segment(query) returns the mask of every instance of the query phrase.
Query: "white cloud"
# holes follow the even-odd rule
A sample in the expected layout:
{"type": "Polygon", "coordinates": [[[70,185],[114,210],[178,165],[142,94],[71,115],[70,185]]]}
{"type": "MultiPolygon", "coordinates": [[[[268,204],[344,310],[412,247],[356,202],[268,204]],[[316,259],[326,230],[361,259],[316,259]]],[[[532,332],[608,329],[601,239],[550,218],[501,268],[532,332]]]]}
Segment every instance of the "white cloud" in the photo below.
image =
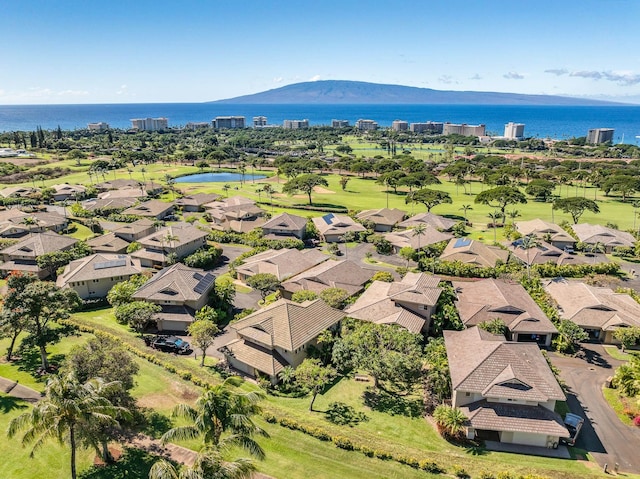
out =
{"type": "Polygon", "coordinates": [[[285,80],[284,79],[283,77],[275,77],[274,79],[273,77],[273,82],[276,83],[281,83],[285,80]]]}
{"type": "Polygon", "coordinates": [[[468,79],[473,80],[479,80],[483,79],[482,76],[481,76],[477,73],[475,74],[471,77],[468,79]]]}
{"type": "Polygon", "coordinates": [[[319,75],[315,75],[308,80],[312,82],[321,80],[321,76],[319,75]]]}
{"type": "Polygon", "coordinates": [[[58,97],[59,96],[85,96],[89,95],[89,92],[84,90],[65,90],[63,91],[57,92],[58,97]]]}
{"type": "Polygon", "coordinates": [[[525,75],[517,72],[511,71],[503,75],[503,78],[507,79],[520,80],[525,78],[525,75]]]}
{"type": "Polygon", "coordinates": [[[126,95],[127,93],[127,88],[128,88],[126,84],[124,84],[120,86],[119,90],[116,91],[116,95],[126,95]]]}
{"type": "Polygon", "coordinates": [[[548,73],[553,74],[557,76],[561,76],[566,74],[569,73],[567,69],[562,68],[560,69],[549,69],[545,70],[545,73],[548,73]]]}
{"type": "Polygon", "coordinates": [[[584,70],[580,71],[575,71],[570,73],[569,76],[598,80],[604,80],[614,82],[621,86],[628,86],[640,84],[640,75],[627,70],[615,71],[611,71],[584,70]]]}
{"type": "Polygon", "coordinates": [[[458,83],[452,76],[448,75],[443,75],[438,78],[438,80],[439,82],[445,84],[458,84],[458,83]]]}

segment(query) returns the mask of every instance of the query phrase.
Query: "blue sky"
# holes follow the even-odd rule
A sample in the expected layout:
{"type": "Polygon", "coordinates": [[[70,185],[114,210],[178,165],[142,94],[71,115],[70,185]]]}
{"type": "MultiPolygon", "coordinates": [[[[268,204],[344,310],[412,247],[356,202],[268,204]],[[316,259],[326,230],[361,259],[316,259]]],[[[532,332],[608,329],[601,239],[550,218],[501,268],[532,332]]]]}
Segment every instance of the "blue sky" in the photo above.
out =
{"type": "Polygon", "coordinates": [[[388,83],[447,90],[471,90],[584,96],[640,103],[640,1],[634,0],[485,0],[432,1],[342,0],[171,0],[110,0],[105,2],[57,0],[3,0],[1,4],[0,53],[0,104],[171,102],[201,102],[254,93],[302,81],[338,79],[388,83]]]}

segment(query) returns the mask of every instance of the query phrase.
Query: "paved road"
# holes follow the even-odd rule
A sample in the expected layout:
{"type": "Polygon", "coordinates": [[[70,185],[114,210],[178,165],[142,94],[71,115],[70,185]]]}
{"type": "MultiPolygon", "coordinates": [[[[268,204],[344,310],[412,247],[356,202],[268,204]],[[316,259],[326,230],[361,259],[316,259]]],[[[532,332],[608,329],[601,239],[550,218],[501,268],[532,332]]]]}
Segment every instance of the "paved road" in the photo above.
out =
{"type": "Polygon", "coordinates": [[[576,446],[588,450],[602,467],[606,462],[611,469],[616,462],[620,465],[620,471],[640,473],[640,428],[624,425],[617,417],[604,398],[602,392],[602,387],[608,377],[613,375],[616,367],[622,363],[610,357],[601,345],[593,344],[583,344],[583,352],[577,357],[565,357],[550,353],[552,363],[560,369],[562,378],[568,386],[567,400],[571,411],[585,418],[585,423],[576,446]]]}

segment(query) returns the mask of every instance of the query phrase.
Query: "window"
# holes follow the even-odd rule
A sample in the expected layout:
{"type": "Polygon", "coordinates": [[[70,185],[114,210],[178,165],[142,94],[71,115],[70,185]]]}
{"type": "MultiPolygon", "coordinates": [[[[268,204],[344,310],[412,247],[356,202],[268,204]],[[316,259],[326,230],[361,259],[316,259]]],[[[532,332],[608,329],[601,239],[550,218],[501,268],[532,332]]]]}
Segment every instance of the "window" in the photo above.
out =
{"type": "Polygon", "coordinates": [[[465,392],[465,396],[468,397],[472,396],[471,395],[471,393],[469,392],[465,392]]]}

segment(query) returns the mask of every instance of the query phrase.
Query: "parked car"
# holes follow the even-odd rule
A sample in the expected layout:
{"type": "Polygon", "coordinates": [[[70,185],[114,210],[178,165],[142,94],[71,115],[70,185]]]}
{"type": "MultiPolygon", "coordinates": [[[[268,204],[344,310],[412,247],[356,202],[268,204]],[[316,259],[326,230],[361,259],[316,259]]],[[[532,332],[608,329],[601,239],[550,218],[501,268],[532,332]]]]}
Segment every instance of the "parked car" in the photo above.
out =
{"type": "Polygon", "coordinates": [[[562,442],[570,446],[574,446],[575,444],[581,429],[584,423],[584,419],[580,416],[572,413],[567,413],[564,420],[564,423],[568,430],[570,435],[568,438],[562,438],[562,442]]]}
{"type": "Polygon", "coordinates": [[[188,354],[192,351],[189,343],[175,336],[159,336],[150,344],[153,348],[158,349],[164,352],[169,352],[179,354],[188,354]]]}

